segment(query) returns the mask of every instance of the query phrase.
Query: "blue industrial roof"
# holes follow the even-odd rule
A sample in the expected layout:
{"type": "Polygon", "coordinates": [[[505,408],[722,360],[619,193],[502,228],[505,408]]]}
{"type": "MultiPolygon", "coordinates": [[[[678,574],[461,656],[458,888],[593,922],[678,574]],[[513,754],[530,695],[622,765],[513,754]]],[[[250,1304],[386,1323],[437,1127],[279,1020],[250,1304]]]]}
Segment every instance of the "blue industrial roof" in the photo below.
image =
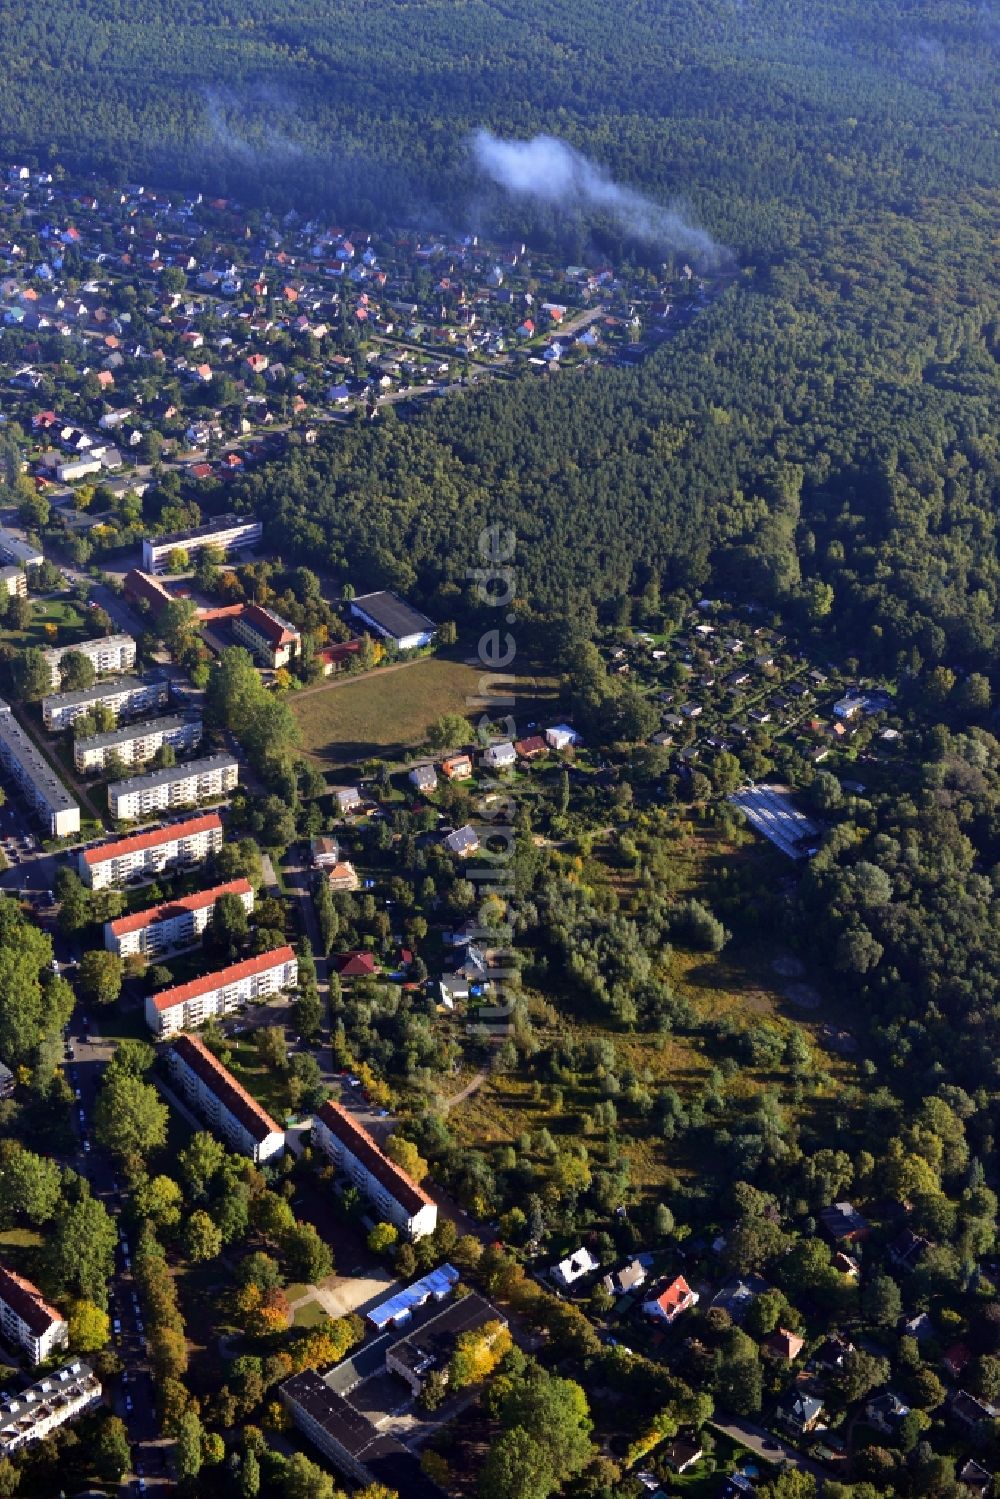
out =
{"type": "Polygon", "coordinates": [[[446,1298],[460,1278],[458,1270],[448,1262],[367,1312],[367,1320],[380,1331],[390,1324],[398,1325],[408,1320],[414,1309],[421,1306],[432,1297],[439,1301],[446,1298]]]}

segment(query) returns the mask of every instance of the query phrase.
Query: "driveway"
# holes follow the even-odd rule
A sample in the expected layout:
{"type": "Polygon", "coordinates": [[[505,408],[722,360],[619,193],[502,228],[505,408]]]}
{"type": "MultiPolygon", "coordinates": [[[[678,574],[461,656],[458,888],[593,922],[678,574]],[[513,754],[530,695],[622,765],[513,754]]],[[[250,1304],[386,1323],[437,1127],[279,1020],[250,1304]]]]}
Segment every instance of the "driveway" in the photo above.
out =
{"type": "Polygon", "coordinates": [[[715,1418],[708,1424],[766,1461],[775,1464],[784,1463],[814,1476],[821,1485],[830,1475],[822,1466],[797,1451],[769,1430],[738,1417],[715,1418]]]}

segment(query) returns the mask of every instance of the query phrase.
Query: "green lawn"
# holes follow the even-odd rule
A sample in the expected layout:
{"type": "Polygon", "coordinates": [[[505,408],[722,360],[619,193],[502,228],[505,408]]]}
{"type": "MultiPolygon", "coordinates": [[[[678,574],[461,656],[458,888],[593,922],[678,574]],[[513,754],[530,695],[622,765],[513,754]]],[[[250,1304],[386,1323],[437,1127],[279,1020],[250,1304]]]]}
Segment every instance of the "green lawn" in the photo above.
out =
{"type": "Polygon", "coordinates": [[[319,1302],[315,1300],[310,1300],[295,1310],[293,1317],[293,1325],[297,1328],[310,1328],[318,1326],[326,1320],[327,1315],[319,1302]]]}
{"type": "Polygon", "coordinates": [[[722,1475],[731,1473],[749,1458],[764,1472],[770,1472],[767,1464],[755,1458],[747,1450],[722,1433],[714,1430],[711,1434],[714,1439],[713,1466],[704,1459],[683,1475],[672,1474],[663,1486],[666,1493],[683,1496],[687,1499],[715,1499],[722,1485],[722,1475]]]}
{"type": "Polygon", "coordinates": [[[229,1058],[227,1063],[236,1078],[263,1106],[280,1123],[288,1112],[287,1092],[284,1077],[270,1070],[260,1062],[256,1047],[246,1038],[232,1038],[227,1043],[229,1058]]]}
{"type": "MultiPolygon", "coordinates": [[[[485,711],[479,697],[482,673],[477,666],[430,655],[411,662],[396,670],[386,669],[291,696],[289,701],[301,728],[303,749],[321,765],[332,769],[356,764],[372,756],[398,763],[425,740],[427,727],[445,713],[457,712],[477,718],[485,711]]],[[[496,717],[511,711],[524,722],[556,708],[555,684],[550,679],[526,677],[513,684],[514,708],[495,706],[496,717]]]]}
{"type": "Polygon", "coordinates": [[[88,626],[86,611],[70,600],[60,598],[34,602],[31,622],[23,632],[6,627],[2,632],[2,641],[19,649],[31,646],[70,645],[89,638],[92,633],[88,626]],[[46,625],[55,625],[56,631],[54,639],[46,630],[46,625]]]}

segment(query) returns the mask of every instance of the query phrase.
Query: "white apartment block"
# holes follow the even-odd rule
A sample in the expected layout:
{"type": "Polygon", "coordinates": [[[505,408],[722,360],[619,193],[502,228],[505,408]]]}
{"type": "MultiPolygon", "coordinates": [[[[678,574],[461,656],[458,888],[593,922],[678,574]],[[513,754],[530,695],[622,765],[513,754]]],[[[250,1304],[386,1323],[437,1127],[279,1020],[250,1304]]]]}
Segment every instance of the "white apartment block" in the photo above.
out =
{"type": "Polygon", "coordinates": [[[216,900],[226,894],[237,895],[249,915],[253,911],[255,896],[254,890],[248,879],[240,878],[106,922],[104,926],[104,947],[123,958],[135,955],[151,958],[166,952],[178,952],[197,945],[213,917],[216,900]]]}
{"type": "Polygon", "coordinates": [[[101,1383],[89,1365],[77,1360],[42,1378],[26,1390],[6,1393],[0,1399],[0,1456],[9,1457],[21,1449],[43,1439],[56,1429],[99,1404],[102,1397],[101,1383]]]}
{"type": "Polygon", "coordinates": [[[116,634],[63,647],[48,648],[43,653],[50,670],[52,688],[57,691],[61,682],[61,663],[64,657],[71,653],[77,653],[89,660],[98,675],[109,673],[123,673],[132,669],[136,660],[136,643],[133,637],[127,634],[116,634]]]}
{"type": "Polygon", "coordinates": [[[187,1103],[232,1150],[250,1157],[256,1165],[281,1157],[285,1148],[284,1131],[197,1037],[181,1035],[173,1042],[167,1060],[172,1081],[187,1103]]]}
{"type": "Polygon", "coordinates": [[[80,831],[80,808],[41,752],[17,720],[8,704],[0,699],[0,764],[13,777],[22,793],[52,837],[69,836],[80,831]]]}
{"type": "Polygon", "coordinates": [[[133,820],[155,812],[197,805],[202,802],[225,795],[237,787],[239,779],[239,762],[230,755],[219,753],[174,767],[155,771],[110,784],[107,791],[109,811],[116,820],[133,820]]]}
{"type": "Polygon", "coordinates": [[[171,1037],[183,1030],[194,1029],[212,1016],[227,1015],[295,985],[298,977],[297,960],[293,949],[287,945],[267,953],[250,958],[187,983],[147,996],[145,1004],[146,1021],[151,1032],[161,1039],[171,1037]]]}
{"type": "Polygon", "coordinates": [[[25,568],[40,566],[45,560],[43,552],[31,543],[16,536],[5,528],[0,528],[0,556],[12,563],[25,568]]]}
{"type": "Polygon", "coordinates": [[[110,758],[115,755],[124,765],[145,764],[166,744],[179,751],[197,747],[201,742],[203,731],[202,720],[189,716],[178,715],[146,720],[105,733],[75,740],[74,746],[74,765],[80,773],[93,773],[105,769],[110,758]]]}
{"type": "Polygon", "coordinates": [[[7,1345],[23,1349],[32,1363],[36,1365],[46,1360],[58,1348],[65,1347],[68,1341],[68,1326],[57,1310],[47,1303],[35,1286],[19,1275],[0,1265],[0,1330],[7,1345]]]}
{"type": "Polygon", "coordinates": [[[11,566],[0,567],[0,589],[5,590],[8,597],[20,596],[26,598],[28,591],[26,572],[20,567],[11,565],[11,566]]]}
{"type": "Polygon", "coordinates": [[[222,822],[217,814],[210,813],[82,850],[78,858],[78,873],[84,884],[93,889],[120,887],[128,883],[201,862],[223,845],[222,822]]]}
{"type": "Polygon", "coordinates": [[[319,1110],[313,1122],[312,1141],[338,1169],[346,1173],[359,1190],[373,1205],[382,1220],[392,1223],[412,1240],[434,1233],[437,1221],[437,1208],[433,1201],[411,1177],[381,1151],[370,1134],[340,1105],[327,1100],[319,1110]]]}
{"type": "Polygon", "coordinates": [[[99,705],[110,709],[116,720],[122,717],[134,717],[166,706],[169,699],[169,683],[165,680],[147,680],[127,676],[110,679],[89,688],[50,695],[42,699],[42,716],[45,727],[52,732],[68,728],[80,717],[99,705]]]}
{"type": "Polygon", "coordinates": [[[257,542],[262,537],[262,525],[260,521],[228,513],[201,526],[143,540],[142,570],[155,575],[163,571],[172,552],[182,549],[193,562],[197,552],[207,547],[218,548],[227,554],[257,542]]]}

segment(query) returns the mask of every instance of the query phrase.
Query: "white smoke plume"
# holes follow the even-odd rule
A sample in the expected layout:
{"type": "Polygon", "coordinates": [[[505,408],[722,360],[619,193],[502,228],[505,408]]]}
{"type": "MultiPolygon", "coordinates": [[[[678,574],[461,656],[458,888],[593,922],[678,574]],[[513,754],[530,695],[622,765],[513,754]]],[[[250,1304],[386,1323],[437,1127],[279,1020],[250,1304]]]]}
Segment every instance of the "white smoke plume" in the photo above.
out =
{"type": "Polygon", "coordinates": [[[681,253],[705,265],[716,265],[727,254],[706,232],[689,223],[680,212],[655,202],[633,189],[616,183],[606,170],[561,140],[542,133],[528,140],[506,140],[482,128],[471,137],[470,148],[480,170],[510,194],[569,211],[599,210],[608,214],[635,239],[681,253]]]}

